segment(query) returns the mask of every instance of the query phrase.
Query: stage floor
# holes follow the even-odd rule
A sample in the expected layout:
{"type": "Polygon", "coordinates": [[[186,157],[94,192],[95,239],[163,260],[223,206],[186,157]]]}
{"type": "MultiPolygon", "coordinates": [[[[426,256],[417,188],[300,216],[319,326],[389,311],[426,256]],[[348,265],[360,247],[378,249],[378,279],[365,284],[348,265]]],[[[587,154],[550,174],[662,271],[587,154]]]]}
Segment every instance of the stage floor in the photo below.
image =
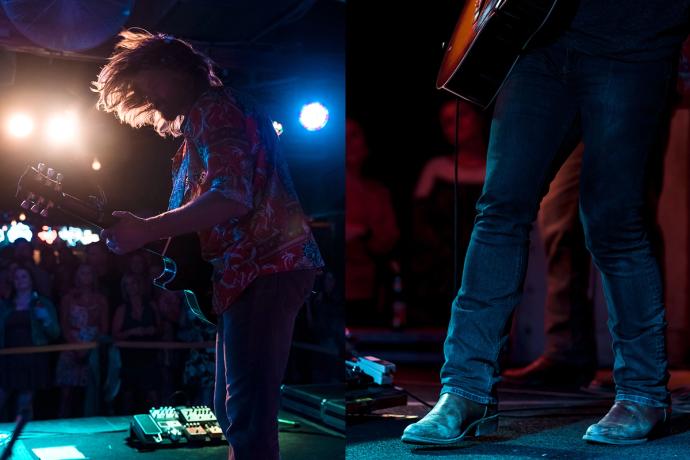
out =
{"type": "MultiPolygon", "coordinates": [[[[11,460],[34,460],[38,458],[30,450],[35,448],[65,446],[75,446],[87,459],[110,460],[121,460],[145,458],[148,460],[161,459],[227,460],[228,446],[187,447],[165,448],[152,451],[140,452],[127,445],[125,440],[129,434],[129,425],[130,417],[92,417],[90,418],[47,420],[29,422],[15,447],[11,460]]],[[[282,412],[279,417],[300,423],[299,427],[282,429],[280,434],[281,456],[283,460],[309,460],[340,459],[344,458],[345,439],[299,416],[289,412],[282,412]]],[[[13,424],[0,424],[0,433],[8,433],[14,428],[13,424]]]]}
{"type": "MultiPolygon", "coordinates": [[[[606,446],[589,444],[581,439],[588,426],[598,421],[609,409],[613,399],[613,392],[605,389],[565,392],[542,390],[538,391],[507,387],[501,388],[499,409],[501,413],[498,433],[466,442],[456,447],[437,448],[412,446],[398,441],[406,425],[416,421],[428,411],[427,407],[409,397],[408,405],[377,411],[375,415],[348,420],[346,460],[368,460],[386,458],[399,460],[410,459],[444,459],[460,457],[470,459],[527,459],[544,458],[573,459],[612,459],[689,458],[690,434],[690,371],[674,371],[670,382],[673,398],[673,416],[670,436],[635,446],[606,446]]],[[[415,369],[401,368],[396,376],[396,385],[432,404],[437,400],[440,388],[437,368],[415,369]]],[[[611,372],[600,371],[596,378],[606,380],[611,372]]]]}

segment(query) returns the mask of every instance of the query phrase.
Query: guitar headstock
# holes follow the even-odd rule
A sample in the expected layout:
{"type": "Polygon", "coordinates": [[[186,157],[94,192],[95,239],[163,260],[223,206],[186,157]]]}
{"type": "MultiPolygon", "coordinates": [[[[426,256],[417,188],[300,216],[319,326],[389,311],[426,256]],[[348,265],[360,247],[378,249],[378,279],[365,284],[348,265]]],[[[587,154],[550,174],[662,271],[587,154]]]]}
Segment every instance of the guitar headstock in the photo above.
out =
{"type": "Polygon", "coordinates": [[[43,163],[39,163],[35,166],[29,166],[20,178],[17,188],[16,198],[24,197],[21,202],[21,207],[35,214],[39,214],[43,217],[47,217],[51,208],[59,201],[62,194],[62,183],[64,176],[52,168],[43,163]]]}

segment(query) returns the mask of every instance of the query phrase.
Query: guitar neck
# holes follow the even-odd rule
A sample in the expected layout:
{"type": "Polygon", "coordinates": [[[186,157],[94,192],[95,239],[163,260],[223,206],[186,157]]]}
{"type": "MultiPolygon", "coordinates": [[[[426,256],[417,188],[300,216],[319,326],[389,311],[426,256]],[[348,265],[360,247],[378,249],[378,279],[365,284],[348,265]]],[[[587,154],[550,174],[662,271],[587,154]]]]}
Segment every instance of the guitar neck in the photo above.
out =
{"type": "MultiPolygon", "coordinates": [[[[16,197],[27,196],[22,203],[22,207],[35,213],[39,213],[45,217],[52,210],[56,210],[73,219],[77,220],[100,233],[103,229],[115,225],[119,220],[95,202],[84,200],[64,192],[60,180],[52,169],[45,172],[45,165],[40,164],[38,168],[28,167],[18,181],[16,197]]],[[[170,239],[167,239],[161,253],[159,249],[160,243],[154,242],[146,245],[143,249],[158,256],[165,258],[170,239]]]]}
{"type": "Polygon", "coordinates": [[[64,213],[81,221],[96,230],[100,231],[114,224],[117,220],[109,213],[85,201],[66,193],[60,192],[60,198],[55,207],[64,213]]]}

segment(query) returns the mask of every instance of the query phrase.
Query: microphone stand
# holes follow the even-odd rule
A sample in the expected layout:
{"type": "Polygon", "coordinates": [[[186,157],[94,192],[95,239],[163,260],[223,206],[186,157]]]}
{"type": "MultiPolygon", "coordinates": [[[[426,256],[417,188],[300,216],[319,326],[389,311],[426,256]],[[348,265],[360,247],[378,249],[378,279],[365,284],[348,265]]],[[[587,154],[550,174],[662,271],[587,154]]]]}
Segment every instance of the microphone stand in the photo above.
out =
{"type": "Polygon", "coordinates": [[[17,422],[14,430],[11,437],[4,450],[1,457],[0,455],[0,460],[9,460],[12,452],[13,447],[15,443],[21,434],[30,417],[27,410],[22,410],[17,417],[17,422]]]}

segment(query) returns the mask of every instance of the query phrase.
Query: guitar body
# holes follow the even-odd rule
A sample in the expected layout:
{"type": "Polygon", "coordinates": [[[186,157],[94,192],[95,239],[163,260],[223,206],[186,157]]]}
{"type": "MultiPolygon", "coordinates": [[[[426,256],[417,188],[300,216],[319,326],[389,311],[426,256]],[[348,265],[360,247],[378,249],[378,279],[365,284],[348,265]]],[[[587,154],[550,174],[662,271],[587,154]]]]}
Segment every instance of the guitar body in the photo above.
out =
{"type": "Polygon", "coordinates": [[[555,8],[557,0],[468,0],[446,48],[436,83],[437,88],[446,90],[483,108],[490,106],[520,55],[536,34],[543,27],[555,8]]]}
{"type": "Polygon", "coordinates": [[[212,286],[211,281],[213,269],[211,265],[201,258],[201,249],[197,234],[185,234],[171,239],[164,256],[159,255],[163,252],[165,240],[147,245],[146,248],[155,249],[154,259],[158,258],[162,268],[162,272],[153,284],[157,287],[178,293],[187,307],[202,321],[216,325],[216,318],[212,308],[212,286]]]}

